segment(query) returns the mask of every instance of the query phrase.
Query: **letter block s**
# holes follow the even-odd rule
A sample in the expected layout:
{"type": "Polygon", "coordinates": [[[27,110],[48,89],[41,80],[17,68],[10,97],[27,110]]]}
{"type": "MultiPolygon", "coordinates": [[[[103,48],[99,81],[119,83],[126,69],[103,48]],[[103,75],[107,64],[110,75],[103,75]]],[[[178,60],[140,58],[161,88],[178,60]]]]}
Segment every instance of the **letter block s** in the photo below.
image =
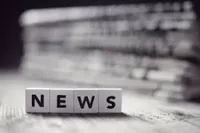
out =
{"type": "Polygon", "coordinates": [[[50,92],[49,88],[27,88],[25,94],[26,92],[26,101],[25,99],[26,103],[26,112],[31,113],[49,113],[49,102],[50,98],[49,100],[50,93],[48,92],[50,92]]]}
{"type": "Polygon", "coordinates": [[[113,89],[108,88],[104,88],[104,89],[99,90],[99,113],[119,113],[121,112],[122,104],[122,89],[118,88],[111,88],[113,89]]]}

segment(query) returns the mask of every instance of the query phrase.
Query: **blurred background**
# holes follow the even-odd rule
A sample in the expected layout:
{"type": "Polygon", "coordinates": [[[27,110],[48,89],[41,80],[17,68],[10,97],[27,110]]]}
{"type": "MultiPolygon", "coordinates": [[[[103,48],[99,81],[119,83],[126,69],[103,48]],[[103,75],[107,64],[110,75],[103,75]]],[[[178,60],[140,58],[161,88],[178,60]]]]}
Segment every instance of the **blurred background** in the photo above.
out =
{"type": "Polygon", "coordinates": [[[87,86],[108,87],[120,87],[124,89],[130,89],[138,93],[150,95],[154,97],[165,97],[170,99],[185,100],[200,99],[200,68],[199,59],[200,55],[199,32],[199,13],[198,8],[200,5],[198,1],[170,0],[103,0],[67,1],[63,0],[33,1],[23,0],[12,3],[4,2],[0,10],[1,18],[1,23],[0,67],[3,72],[12,70],[20,72],[23,77],[33,80],[40,80],[46,82],[58,82],[64,84],[68,83],[79,84],[83,84],[87,86]]]}

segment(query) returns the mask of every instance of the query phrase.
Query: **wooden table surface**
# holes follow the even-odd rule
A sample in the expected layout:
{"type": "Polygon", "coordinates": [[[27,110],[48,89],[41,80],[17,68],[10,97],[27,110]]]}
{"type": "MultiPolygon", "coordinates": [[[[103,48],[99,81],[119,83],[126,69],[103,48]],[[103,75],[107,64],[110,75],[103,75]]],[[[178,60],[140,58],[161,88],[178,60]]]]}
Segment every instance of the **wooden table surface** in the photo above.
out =
{"type": "Polygon", "coordinates": [[[114,115],[110,114],[105,114],[97,115],[93,114],[89,115],[69,115],[65,114],[61,115],[57,114],[52,115],[48,114],[44,115],[40,114],[25,114],[25,87],[80,87],[80,85],[75,85],[70,83],[66,83],[66,84],[37,81],[26,79],[19,73],[7,73],[3,72],[5,73],[0,73],[0,133],[69,133],[113,133],[169,133],[189,133],[200,133],[200,104],[191,103],[183,102],[170,102],[166,100],[156,98],[142,95],[134,92],[130,90],[123,90],[123,96],[122,109],[123,113],[114,115]]]}

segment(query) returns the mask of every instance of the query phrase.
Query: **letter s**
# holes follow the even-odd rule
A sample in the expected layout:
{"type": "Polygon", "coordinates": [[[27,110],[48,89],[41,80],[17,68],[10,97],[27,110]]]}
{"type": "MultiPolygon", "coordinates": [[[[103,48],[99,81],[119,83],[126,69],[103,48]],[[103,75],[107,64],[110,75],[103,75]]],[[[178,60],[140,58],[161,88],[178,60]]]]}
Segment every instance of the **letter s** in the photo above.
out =
{"type": "Polygon", "coordinates": [[[107,102],[112,105],[107,106],[108,109],[113,109],[115,106],[116,105],[115,102],[114,102],[110,99],[115,99],[117,97],[113,96],[109,96],[107,99],[107,102]]]}

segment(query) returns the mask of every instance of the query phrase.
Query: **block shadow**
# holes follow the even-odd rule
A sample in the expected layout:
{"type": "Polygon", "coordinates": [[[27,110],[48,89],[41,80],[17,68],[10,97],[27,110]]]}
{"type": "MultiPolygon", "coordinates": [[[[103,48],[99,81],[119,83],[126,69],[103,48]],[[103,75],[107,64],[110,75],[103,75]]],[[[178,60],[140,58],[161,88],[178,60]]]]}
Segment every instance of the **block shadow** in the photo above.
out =
{"type": "Polygon", "coordinates": [[[83,114],[75,113],[71,114],[69,113],[45,113],[47,114],[43,113],[28,113],[31,115],[36,116],[40,116],[48,118],[60,118],[58,117],[63,118],[131,118],[134,116],[127,115],[129,114],[121,113],[93,113],[83,114]]]}
{"type": "Polygon", "coordinates": [[[142,117],[134,115],[129,115],[125,113],[121,112],[123,113],[90,113],[86,114],[70,113],[45,113],[47,114],[43,113],[29,113],[29,115],[31,115],[35,117],[40,116],[38,117],[48,118],[46,119],[51,118],[59,118],[63,119],[68,118],[72,118],[89,119],[116,119],[114,120],[121,119],[130,119],[138,121],[141,121],[147,123],[152,124],[154,123],[142,117]]]}

